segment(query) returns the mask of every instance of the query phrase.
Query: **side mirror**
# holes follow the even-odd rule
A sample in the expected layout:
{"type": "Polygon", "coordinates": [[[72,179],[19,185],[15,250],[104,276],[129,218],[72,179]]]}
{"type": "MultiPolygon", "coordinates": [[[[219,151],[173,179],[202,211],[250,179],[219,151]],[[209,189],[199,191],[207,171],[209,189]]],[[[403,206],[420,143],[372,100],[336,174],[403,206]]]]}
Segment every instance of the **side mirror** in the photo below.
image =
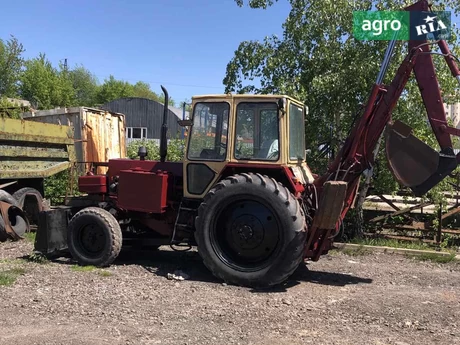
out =
{"type": "Polygon", "coordinates": [[[280,98],[277,103],[278,111],[281,112],[282,115],[285,115],[285,111],[286,101],[284,98],[280,98]]]}
{"type": "Polygon", "coordinates": [[[305,155],[308,156],[311,154],[311,149],[306,149],[305,151],[305,155]]]}
{"type": "Polygon", "coordinates": [[[185,120],[179,120],[177,121],[180,126],[183,127],[192,126],[193,122],[193,120],[189,119],[185,120]]]}

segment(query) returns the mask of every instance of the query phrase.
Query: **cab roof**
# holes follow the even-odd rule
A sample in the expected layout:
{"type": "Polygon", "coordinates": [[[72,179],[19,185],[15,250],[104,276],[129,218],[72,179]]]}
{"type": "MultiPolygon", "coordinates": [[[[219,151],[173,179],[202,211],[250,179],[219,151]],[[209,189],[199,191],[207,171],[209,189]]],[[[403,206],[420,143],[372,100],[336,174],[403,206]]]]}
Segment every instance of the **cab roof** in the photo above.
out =
{"type": "Polygon", "coordinates": [[[229,99],[227,100],[236,99],[278,99],[282,98],[289,99],[297,103],[304,104],[299,100],[287,95],[279,94],[228,94],[219,94],[197,95],[192,97],[192,101],[199,101],[217,99],[229,99]]]}

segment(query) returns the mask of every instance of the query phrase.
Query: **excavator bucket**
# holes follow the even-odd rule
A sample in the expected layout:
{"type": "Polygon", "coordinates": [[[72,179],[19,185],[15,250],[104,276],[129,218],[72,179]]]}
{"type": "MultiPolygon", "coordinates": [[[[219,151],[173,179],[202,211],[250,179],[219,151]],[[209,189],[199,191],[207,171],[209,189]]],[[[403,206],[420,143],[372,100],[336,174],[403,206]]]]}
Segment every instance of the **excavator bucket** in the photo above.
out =
{"type": "Polygon", "coordinates": [[[396,121],[392,124],[388,124],[385,134],[386,148],[386,155],[390,170],[398,182],[403,185],[410,188],[416,196],[422,196],[453,171],[457,166],[457,161],[452,149],[438,152],[411,134],[413,129],[400,121],[396,121]]]}

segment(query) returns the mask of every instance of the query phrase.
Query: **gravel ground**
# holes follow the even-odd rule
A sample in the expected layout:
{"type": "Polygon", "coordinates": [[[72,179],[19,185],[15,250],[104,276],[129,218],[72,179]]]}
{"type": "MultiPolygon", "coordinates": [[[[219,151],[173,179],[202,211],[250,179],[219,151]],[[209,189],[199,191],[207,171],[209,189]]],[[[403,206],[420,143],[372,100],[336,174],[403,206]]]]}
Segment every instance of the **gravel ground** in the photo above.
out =
{"type": "Polygon", "coordinates": [[[0,286],[0,344],[16,345],[43,344],[51,345],[94,344],[286,344],[395,344],[460,344],[460,263],[439,264],[383,254],[352,256],[336,253],[322,257],[321,261],[302,265],[285,285],[275,290],[259,291],[223,284],[215,279],[205,268],[196,252],[177,253],[167,248],[151,253],[123,253],[112,267],[80,272],[68,258],[43,264],[26,261],[20,258],[32,252],[32,244],[28,241],[0,243],[0,271],[22,268],[23,272],[12,286],[0,286]],[[178,269],[190,276],[184,281],[167,280],[167,275],[178,269]]]}

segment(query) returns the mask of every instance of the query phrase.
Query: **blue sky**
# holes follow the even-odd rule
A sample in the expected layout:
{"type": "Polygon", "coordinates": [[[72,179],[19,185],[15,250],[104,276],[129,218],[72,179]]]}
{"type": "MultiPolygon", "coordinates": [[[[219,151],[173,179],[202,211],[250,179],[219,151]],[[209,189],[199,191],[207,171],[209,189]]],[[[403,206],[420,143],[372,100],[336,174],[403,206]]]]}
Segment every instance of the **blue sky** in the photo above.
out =
{"type": "Polygon", "coordinates": [[[82,64],[96,75],[100,82],[112,74],[118,79],[134,82],[141,80],[150,83],[154,92],[161,93],[160,82],[166,86],[171,97],[178,102],[197,94],[220,93],[224,91],[222,82],[226,66],[240,42],[244,40],[261,39],[270,34],[282,34],[281,26],[290,11],[288,0],[280,0],[267,10],[255,10],[247,7],[239,8],[233,0],[82,0],[75,1],[40,0],[6,1],[2,4],[2,16],[0,28],[0,39],[7,39],[11,35],[16,36],[26,49],[25,57],[35,57],[42,51],[55,64],[67,57],[69,65],[82,64]]]}
{"type": "Polygon", "coordinates": [[[0,38],[7,39],[12,33],[25,46],[25,57],[34,57],[43,51],[56,66],[58,61],[67,58],[69,66],[82,64],[96,75],[101,82],[112,73],[116,78],[134,82],[141,80],[150,83],[153,91],[161,93],[160,83],[164,83],[171,97],[178,102],[195,94],[222,93],[226,65],[241,41],[262,38],[273,33],[282,33],[281,25],[290,11],[289,3],[283,0],[268,10],[256,10],[238,7],[233,0],[82,0],[76,1],[39,0],[33,1],[6,1],[1,5],[3,13],[0,28],[0,38]]]}

